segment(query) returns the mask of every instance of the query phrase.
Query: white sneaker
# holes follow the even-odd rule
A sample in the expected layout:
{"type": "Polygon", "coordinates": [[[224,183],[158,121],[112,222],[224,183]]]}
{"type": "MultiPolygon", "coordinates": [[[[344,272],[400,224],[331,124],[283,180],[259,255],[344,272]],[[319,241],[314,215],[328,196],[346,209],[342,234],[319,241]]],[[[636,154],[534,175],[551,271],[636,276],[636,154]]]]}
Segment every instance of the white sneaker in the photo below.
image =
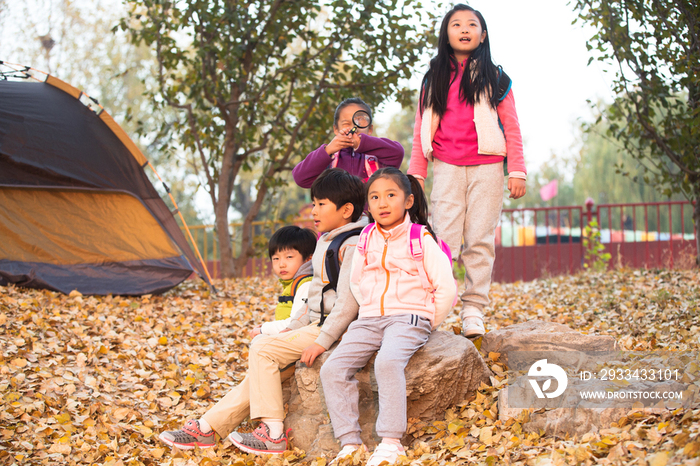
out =
{"type": "Polygon", "coordinates": [[[341,460],[351,457],[357,450],[361,449],[365,449],[365,445],[345,445],[340,451],[335,458],[329,464],[329,466],[333,465],[337,465],[341,460]]]}
{"type": "Polygon", "coordinates": [[[385,461],[389,464],[394,464],[399,456],[406,456],[403,447],[391,444],[380,443],[375,449],[366,464],[366,466],[378,466],[385,461]]]}
{"type": "Polygon", "coordinates": [[[479,317],[468,317],[463,320],[463,335],[468,338],[473,338],[485,335],[485,329],[483,319],[479,317]]]}

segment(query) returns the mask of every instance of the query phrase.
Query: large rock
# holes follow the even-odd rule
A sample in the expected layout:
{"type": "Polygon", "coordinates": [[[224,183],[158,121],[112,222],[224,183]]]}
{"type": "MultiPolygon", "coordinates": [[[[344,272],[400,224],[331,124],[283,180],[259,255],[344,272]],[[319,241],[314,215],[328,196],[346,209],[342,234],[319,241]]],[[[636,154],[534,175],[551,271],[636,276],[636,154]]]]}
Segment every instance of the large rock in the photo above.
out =
{"type": "MultiPolygon", "coordinates": [[[[668,406],[681,407],[690,407],[693,402],[693,393],[686,391],[687,385],[674,382],[655,383],[649,382],[635,384],[634,390],[653,392],[675,391],[690,395],[683,403],[660,400],[656,403],[636,403],[636,407],[629,402],[605,400],[581,400],[577,394],[582,391],[592,392],[596,391],[604,393],[621,388],[612,382],[571,380],[565,394],[555,399],[536,399],[533,395],[530,406],[536,411],[529,414],[529,421],[522,426],[525,432],[544,432],[550,436],[580,436],[589,432],[596,432],[609,427],[634,411],[640,411],[646,414],[657,414],[663,412],[668,406]]],[[[513,408],[509,398],[509,390],[513,388],[512,383],[508,388],[500,391],[498,403],[499,418],[503,421],[519,415],[523,408],[513,408]]],[[[523,386],[525,380],[519,379],[514,384],[523,386]]]]}
{"type": "MultiPolygon", "coordinates": [[[[427,421],[441,420],[447,408],[472,397],[482,381],[488,384],[491,372],[470,340],[449,332],[437,331],[432,334],[427,344],[412,357],[406,369],[408,408],[408,418],[417,418],[427,421]]],[[[288,414],[285,421],[285,426],[292,429],[293,445],[306,451],[308,457],[335,455],[340,447],[333,434],[322,391],[319,370],[332,353],[332,349],[321,355],[310,369],[298,361],[294,377],[285,383],[284,387],[288,394],[288,414]]],[[[378,407],[377,385],[374,374],[374,358],[355,376],[359,380],[362,439],[370,449],[380,442],[374,428],[378,407]]]]}
{"type": "Polygon", "coordinates": [[[543,353],[550,363],[571,366],[590,364],[590,358],[586,358],[584,354],[593,354],[608,351],[614,351],[617,347],[617,343],[613,337],[605,335],[584,335],[564,325],[540,320],[532,320],[521,324],[511,325],[484,335],[481,344],[481,350],[487,354],[490,352],[502,354],[500,360],[510,367],[513,355],[528,358],[528,354],[543,353]]]}
{"type": "Polygon", "coordinates": [[[538,432],[542,430],[548,435],[575,436],[607,428],[634,410],[655,413],[666,407],[692,406],[698,389],[676,380],[610,380],[602,369],[621,368],[647,368],[656,370],[679,366],[681,374],[689,371],[695,360],[693,356],[677,352],[665,355],[617,351],[615,339],[609,336],[584,335],[564,325],[539,321],[532,321],[507,327],[487,334],[482,339],[482,351],[500,353],[503,361],[507,363],[509,372],[508,386],[499,391],[498,407],[499,419],[503,421],[517,416],[524,410],[531,410],[528,422],[523,425],[523,430],[538,432]],[[625,397],[623,391],[638,395],[671,392],[683,392],[682,403],[674,400],[661,401],[651,396],[642,399],[625,397]],[[545,394],[539,399],[532,384],[535,381],[542,391],[554,396],[558,386],[557,375],[566,374],[566,389],[559,395],[550,398],[545,394]],[[583,393],[597,392],[606,399],[584,399],[583,393]],[[549,372],[552,365],[558,365],[563,372],[549,372]]]}
{"type": "Polygon", "coordinates": [[[580,356],[576,354],[566,354],[566,352],[593,352],[612,351],[616,349],[616,341],[612,336],[590,335],[585,335],[578,332],[565,325],[556,323],[537,320],[527,322],[506,327],[495,331],[489,332],[482,339],[481,350],[486,353],[491,352],[502,354],[501,360],[508,364],[508,354],[514,352],[553,352],[555,357],[562,358],[558,361],[565,364],[572,364],[571,358],[580,356]]]}

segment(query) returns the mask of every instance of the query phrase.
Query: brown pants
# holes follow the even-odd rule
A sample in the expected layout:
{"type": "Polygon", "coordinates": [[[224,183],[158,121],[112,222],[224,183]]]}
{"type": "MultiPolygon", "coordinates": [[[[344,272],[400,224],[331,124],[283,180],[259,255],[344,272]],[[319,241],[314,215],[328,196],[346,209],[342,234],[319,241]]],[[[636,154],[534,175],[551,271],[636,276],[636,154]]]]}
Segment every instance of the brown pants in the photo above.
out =
{"type": "Polygon", "coordinates": [[[477,315],[489,304],[489,292],[493,265],[495,258],[495,231],[499,220],[503,202],[504,182],[503,163],[469,166],[456,166],[435,159],[433,166],[433,185],[431,194],[432,220],[436,233],[450,246],[454,261],[461,255],[466,270],[465,277],[465,291],[461,296],[463,307],[462,318],[477,315]]]}
{"type": "Polygon", "coordinates": [[[282,378],[280,370],[299,360],[304,349],[313,343],[322,329],[315,323],[300,329],[275,335],[266,335],[255,340],[250,348],[248,373],[242,382],[231,390],[217,403],[204,414],[203,418],[223,439],[231,432],[250,414],[251,419],[262,418],[285,419],[282,390],[282,378]]]}

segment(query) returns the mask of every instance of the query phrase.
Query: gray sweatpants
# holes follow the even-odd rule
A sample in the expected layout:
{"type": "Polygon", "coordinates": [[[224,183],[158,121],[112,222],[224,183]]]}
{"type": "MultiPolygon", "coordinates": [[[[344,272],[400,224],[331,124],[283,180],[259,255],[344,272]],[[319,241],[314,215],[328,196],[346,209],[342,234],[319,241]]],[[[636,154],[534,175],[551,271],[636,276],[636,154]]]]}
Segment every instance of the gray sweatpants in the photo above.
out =
{"type": "Polygon", "coordinates": [[[481,310],[489,304],[489,292],[495,255],[495,233],[500,217],[503,201],[504,184],[503,163],[469,166],[456,166],[435,159],[433,165],[433,187],[431,193],[432,219],[436,234],[448,244],[455,260],[461,255],[465,268],[465,291],[461,297],[463,307],[462,318],[481,314],[481,310]]]}
{"type": "Polygon", "coordinates": [[[322,367],[320,374],[326,402],[335,435],[340,441],[342,445],[363,443],[360,436],[358,380],[353,376],[364,367],[376,351],[377,355],[374,365],[379,394],[379,412],[376,425],[376,431],[379,436],[385,438],[402,438],[407,428],[407,409],[405,368],[412,355],[427,342],[431,332],[431,322],[427,319],[410,314],[366,318],[361,318],[351,323],[338,346],[322,367]]]}

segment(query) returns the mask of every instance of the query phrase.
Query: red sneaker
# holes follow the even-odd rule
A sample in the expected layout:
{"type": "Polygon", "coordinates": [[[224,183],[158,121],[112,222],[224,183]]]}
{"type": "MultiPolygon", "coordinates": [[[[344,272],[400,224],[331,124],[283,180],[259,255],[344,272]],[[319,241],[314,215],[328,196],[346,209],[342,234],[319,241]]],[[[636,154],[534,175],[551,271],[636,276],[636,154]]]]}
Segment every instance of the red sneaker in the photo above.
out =
{"type": "Polygon", "coordinates": [[[159,439],[170,446],[185,450],[190,450],[196,447],[205,449],[214,447],[216,444],[216,434],[213,430],[205,434],[200,429],[199,420],[189,420],[181,430],[164,432],[159,435],[159,439]]]}
{"type": "Polygon", "coordinates": [[[278,438],[274,439],[270,438],[270,431],[268,426],[262,421],[257,428],[251,433],[240,433],[236,431],[229,434],[228,438],[236,447],[245,452],[257,455],[268,454],[281,454],[287,449],[288,435],[291,429],[289,429],[278,438]]]}

